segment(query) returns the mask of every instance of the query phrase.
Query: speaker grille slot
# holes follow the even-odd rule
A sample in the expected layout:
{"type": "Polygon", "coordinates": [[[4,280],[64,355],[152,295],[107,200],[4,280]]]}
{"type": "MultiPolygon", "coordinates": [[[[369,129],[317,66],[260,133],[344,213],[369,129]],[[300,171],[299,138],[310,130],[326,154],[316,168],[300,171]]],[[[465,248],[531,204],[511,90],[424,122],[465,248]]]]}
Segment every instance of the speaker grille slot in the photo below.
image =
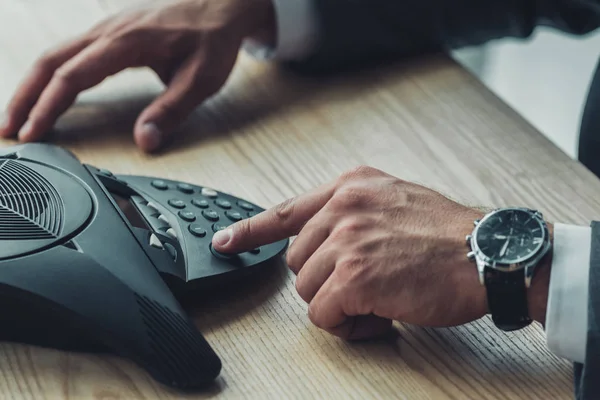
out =
{"type": "Polygon", "coordinates": [[[17,161],[4,160],[0,162],[0,240],[29,240],[57,238],[61,233],[64,215],[64,204],[59,194],[49,181],[44,178],[41,174],[17,161]]]}
{"type": "Polygon", "coordinates": [[[188,320],[151,299],[136,294],[137,301],[145,324],[147,329],[150,346],[154,353],[154,358],[151,363],[150,367],[159,373],[164,380],[172,385],[182,387],[191,387],[203,385],[211,381],[219,374],[221,367],[221,361],[204,338],[188,320]]]}

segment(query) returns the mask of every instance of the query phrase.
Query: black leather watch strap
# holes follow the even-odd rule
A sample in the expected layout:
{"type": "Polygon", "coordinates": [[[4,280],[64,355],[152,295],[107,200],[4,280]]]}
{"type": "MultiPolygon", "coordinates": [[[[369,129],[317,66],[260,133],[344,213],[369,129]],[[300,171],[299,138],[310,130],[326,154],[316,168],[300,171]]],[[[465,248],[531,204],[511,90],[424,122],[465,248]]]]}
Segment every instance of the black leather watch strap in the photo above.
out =
{"type": "Polygon", "coordinates": [[[529,315],[527,297],[527,289],[525,286],[524,271],[520,270],[511,272],[500,272],[487,266],[484,275],[488,301],[488,308],[497,327],[505,331],[511,331],[520,329],[530,324],[532,320],[529,315]]]}

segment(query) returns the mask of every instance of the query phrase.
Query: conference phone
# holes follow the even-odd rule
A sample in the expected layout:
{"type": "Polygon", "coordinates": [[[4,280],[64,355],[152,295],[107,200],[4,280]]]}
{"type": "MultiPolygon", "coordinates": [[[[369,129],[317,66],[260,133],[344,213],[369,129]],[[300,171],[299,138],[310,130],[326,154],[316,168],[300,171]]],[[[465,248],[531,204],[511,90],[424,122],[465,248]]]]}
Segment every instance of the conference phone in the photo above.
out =
{"type": "Polygon", "coordinates": [[[118,355],[131,359],[158,381],[172,387],[191,389],[201,387],[211,382],[221,373],[221,360],[186,314],[177,298],[182,294],[260,270],[280,256],[289,244],[286,239],[238,254],[221,254],[211,247],[211,239],[215,232],[264,210],[256,204],[210,188],[156,177],[117,175],[106,169],[81,163],[72,153],[61,147],[48,144],[30,143],[0,149],[0,308],[0,339],[27,342],[47,339],[50,346],[69,347],[67,341],[79,336],[101,345],[118,355]]]}

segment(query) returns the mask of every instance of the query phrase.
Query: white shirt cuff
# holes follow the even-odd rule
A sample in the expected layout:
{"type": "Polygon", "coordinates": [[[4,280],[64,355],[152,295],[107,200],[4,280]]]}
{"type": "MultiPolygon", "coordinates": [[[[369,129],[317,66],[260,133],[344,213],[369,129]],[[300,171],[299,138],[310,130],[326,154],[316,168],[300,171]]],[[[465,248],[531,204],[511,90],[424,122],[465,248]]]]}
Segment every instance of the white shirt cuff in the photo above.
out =
{"type": "Polygon", "coordinates": [[[305,57],[310,53],[314,46],[317,34],[317,21],[312,0],[272,0],[274,4],[277,27],[277,41],[275,49],[252,40],[246,40],[243,45],[244,50],[256,58],[263,59],[270,59],[275,58],[279,60],[286,61],[299,60],[305,57]]]}
{"type": "Polygon", "coordinates": [[[555,224],[553,252],[545,328],[548,348],[556,355],[574,362],[584,363],[586,351],[588,320],[588,294],[591,242],[591,227],[555,224]]]}

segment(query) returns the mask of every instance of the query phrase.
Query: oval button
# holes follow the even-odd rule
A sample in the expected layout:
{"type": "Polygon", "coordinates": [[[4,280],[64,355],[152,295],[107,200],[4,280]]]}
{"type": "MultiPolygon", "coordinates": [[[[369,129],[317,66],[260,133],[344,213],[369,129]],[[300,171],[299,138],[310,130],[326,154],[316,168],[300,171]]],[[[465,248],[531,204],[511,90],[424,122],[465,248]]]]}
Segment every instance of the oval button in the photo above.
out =
{"type": "Polygon", "coordinates": [[[213,245],[209,245],[210,250],[213,255],[214,256],[220,259],[227,260],[231,260],[238,255],[234,254],[227,254],[221,253],[216,250],[211,246],[213,245]]]}
{"type": "Polygon", "coordinates": [[[202,211],[202,214],[207,220],[212,221],[214,222],[219,220],[219,216],[217,212],[213,210],[209,209],[202,211]]]}
{"type": "Polygon", "coordinates": [[[188,222],[192,222],[196,220],[196,217],[194,213],[190,211],[183,210],[179,212],[179,214],[180,218],[188,222]]]}
{"type": "Polygon", "coordinates": [[[247,211],[253,211],[254,209],[254,208],[250,203],[243,201],[238,201],[238,206],[247,211]]]}
{"type": "Polygon", "coordinates": [[[215,223],[212,228],[213,230],[213,232],[215,232],[226,229],[227,227],[227,225],[219,223],[215,223]]]}
{"type": "Polygon", "coordinates": [[[226,200],[222,199],[217,199],[215,202],[215,204],[224,209],[230,209],[232,206],[230,202],[226,200]]]}
{"type": "Polygon", "coordinates": [[[239,212],[235,211],[226,211],[225,214],[231,221],[236,222],[240,221],[242,219],[242,215],[239,212]]]}
{"type": "Polygon", "coordinates": [[[180,209],[182,209],[186,207],[185,202],[179,199],[170,199],[169,201],[168,199],[168,204],[173,207],[180,209]]]}
{"type": "Polygon", "coordinates": [[[166,190],[168,187],[167,183],[165,181],[161,180],[153,180],[151,183],[152,186],[157,189],[162,190],[166,190]]]}
{"type": "Polygon", "coordinates": [[[203,199],[192,199],[191,203],[195,206],[201,208],[208,208],[209,206],[209,202],[203,199]]]}
{"type": "Polygon", "coordinates": [[[212,198],[217,197],[218,193],[214,190],[206,187],[201,189],[201,194],[204,196],[212,198]]]}
{"type": "Polygon", "coordinates": [[[177,189],[183,193],[190,194],[192,194],[194,191],[193,186],[190,185],[186,183],[180,183],[177,185],[177,189]]]}
{"type": "Polygon", "coordinates": [[[200,224],[194,223],[196,224],[191,224],[188,228],[191,234],[197,237],[202,237],[206,236],[207,232],[200,224]]]}

